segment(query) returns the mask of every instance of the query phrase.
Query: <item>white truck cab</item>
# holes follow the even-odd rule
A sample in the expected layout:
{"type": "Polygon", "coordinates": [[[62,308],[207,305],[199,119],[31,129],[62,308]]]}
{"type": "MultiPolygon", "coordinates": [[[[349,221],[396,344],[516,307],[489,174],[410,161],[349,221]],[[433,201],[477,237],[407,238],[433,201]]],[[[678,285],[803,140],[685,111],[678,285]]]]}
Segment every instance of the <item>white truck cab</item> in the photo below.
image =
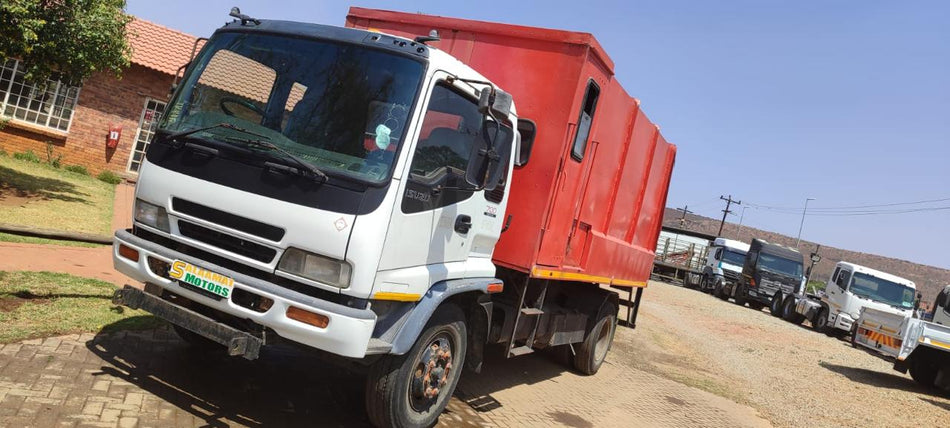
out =
{"type": "Polygon", "coordinates": [[[849,332],[864,308],[871,308],[883,312],[906,317],[911,316],[915,309],[916,287],[914,282],[898,276],[844,261],[838,262],[832,275],[827,282],[824,294],[819,300],[812,296],[794,296],[797,300],[794,309],[794,313],[785,318],[800,322],[804,319],[809,319],[816,330],[825,331],[833,329],[849,332]]]}
{"type": "Polygon", "coordinates": [[[708,292],[721,288],[726,283],[737,283],[741,276],[746,255],[750,248],[749,244],[739,241],[719,237],[715,239],[708,248],[703,268],[703,275],[700,284],[700,290],[708,292]]]}

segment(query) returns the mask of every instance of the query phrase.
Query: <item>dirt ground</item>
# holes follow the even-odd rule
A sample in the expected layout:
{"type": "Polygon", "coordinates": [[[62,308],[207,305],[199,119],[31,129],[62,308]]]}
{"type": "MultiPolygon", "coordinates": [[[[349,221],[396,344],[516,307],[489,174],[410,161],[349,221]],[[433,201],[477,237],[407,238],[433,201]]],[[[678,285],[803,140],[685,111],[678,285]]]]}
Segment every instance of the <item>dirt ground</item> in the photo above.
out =
{"type": "Polygon", "coordinates": [[[628,362],[635,368],[681,382],[752,407],[776,426],[946,426],[950,411],[950,399],[945,395],[919,387],[908,375],[893,371],[892,364],[851,346],[842,338],[831,337],[812,331],[806,323],[799,327],[770,315],[767,310],[757,311],[715,298],[697,291],[663,283],[651,282],[645,293],[637,330],[620,329],[609,360],[628,362]]]}

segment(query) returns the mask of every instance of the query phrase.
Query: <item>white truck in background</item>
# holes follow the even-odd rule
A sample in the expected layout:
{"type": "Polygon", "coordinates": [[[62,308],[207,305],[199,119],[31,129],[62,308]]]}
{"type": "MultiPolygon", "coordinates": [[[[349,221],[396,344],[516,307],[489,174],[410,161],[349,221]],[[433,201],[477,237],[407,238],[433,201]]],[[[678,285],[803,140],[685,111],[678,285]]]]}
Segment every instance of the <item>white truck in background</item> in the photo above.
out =
{"type": "Polygon", "coordinates": [[[785,299],[782,309],[782,317],[788,321],[799,324],[806,319],[810,321],[815,330],[831,334],[835,329],[845,332],[850,332],[854,323],[866,307],[901,318],[910,317],[915,309],[916,287],[914,282],[891,274],[844,261],[837,263],[833,275],[829,278],[823,295],[819,296],[805,293],[804,288],[797,294],[790,295],[785,299]]]}
{"type": "Polygon", "coordinates": [[[851,345],[872,351],[880,357],[894,361],[894,369],[902,373],[908,372],[915,381],[925,387],[950,390],[950,285],[947,285],[935,300],[930,317],[932,321],[928,322],[911,314],[903,316],[892,312],[873,308],[864,308],[852,331],[851,338],[851,345]]]}
{"type": "Polygon", "coordinates": [[[727,283],[738,283],[741,277],[743,267],[750,245],[740,241],[723,238],[716,238],[708,248],[704,263],[702,277],[699,286],[700,290],[710,293],[717,289],[721,289],[727,283]]]}

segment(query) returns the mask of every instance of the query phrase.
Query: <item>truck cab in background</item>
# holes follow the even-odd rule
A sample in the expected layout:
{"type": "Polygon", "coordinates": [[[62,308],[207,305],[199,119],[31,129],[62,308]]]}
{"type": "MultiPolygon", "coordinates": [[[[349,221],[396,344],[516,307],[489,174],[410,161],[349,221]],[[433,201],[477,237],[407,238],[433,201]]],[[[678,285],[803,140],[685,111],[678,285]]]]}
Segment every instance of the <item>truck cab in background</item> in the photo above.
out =
{"type": "Polygon", "coordinates": [[[950,326],[950,285],[946,285],[938,295],[933,305],[930,313],[928,317],[932,323],[948,326],[950,326]]]}
{"type": "Polygon", "coordinates": [[[753,239],[743,265],[742,274],[739,282],[734,284],[726,284],[718,295],[722,298],[733,298],[736,304],[744,305],[748,302],[753,309],[760,309],[765,306],[769,306],[772,314],[778,314],[781,309],[780,305],[785,296],[797,292],[801,287],[803,275],[803,256],[797,250],[760,239],[753,239]]]}
{"type": "Polygon", "coordinates": [[[741,277],[743,267],[750,245],[739,241],[723,238],[716,238],[708,249],[704,262],[702,278],[700,284],[700,289],[705,292],[715,292],[723,289],[726,283],[738,283],[741,277]]]}
{"type": "Polygon", "coordinates": [[[829,279],[822,297],[802,295],[788,297],[782,316],[788,321],[799,323],[808,319],[816,331],[830,332],[835,329],[848,333],[864,308],[872,308],[883,312],[905,317],[911,316],[915,309],[916,287],[914,282],[891,274],[844,261],[838,262],[832,275],[829,279]]]}

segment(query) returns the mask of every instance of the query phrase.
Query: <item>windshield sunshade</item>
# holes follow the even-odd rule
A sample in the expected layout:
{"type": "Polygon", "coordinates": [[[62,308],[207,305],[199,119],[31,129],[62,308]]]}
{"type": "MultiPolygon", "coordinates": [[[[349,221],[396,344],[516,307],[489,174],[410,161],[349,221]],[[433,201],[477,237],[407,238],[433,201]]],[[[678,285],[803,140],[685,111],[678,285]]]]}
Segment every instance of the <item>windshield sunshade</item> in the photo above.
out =
{"type": "Polygon", "coordinates": [[[381,182],[389,177],[396,152],[405,135],[405,128],[423,75],[423,64],[411,58],[350,44],[257,34],[224,33],[215,36],[197,59],[160,126],[164,132],[177,133],[209,127],[194,133],[193,137],[234,144],[236,139],[246,139],[249,132],[258,135],[261,144],[254,145],[262,155],[285,159],[291,156],[313,166],[313,170],[369,182],[381,182]],[[280,150],[267,150],[270,144],[280,150]]]}

